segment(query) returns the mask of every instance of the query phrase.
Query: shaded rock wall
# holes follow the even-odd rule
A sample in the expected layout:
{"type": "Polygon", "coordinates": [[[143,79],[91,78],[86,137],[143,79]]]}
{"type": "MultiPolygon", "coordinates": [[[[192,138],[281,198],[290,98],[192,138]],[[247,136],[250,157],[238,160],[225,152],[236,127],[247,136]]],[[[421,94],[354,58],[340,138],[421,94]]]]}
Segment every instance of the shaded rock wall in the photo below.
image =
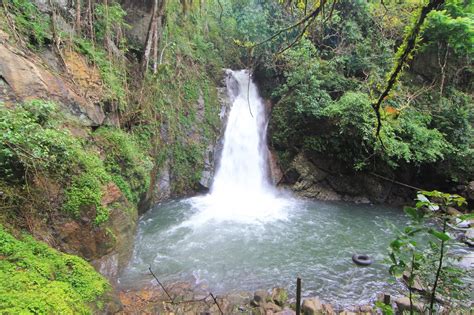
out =
{"type": "MultiPolygon", "coordinates": [[[[304,153],[299,153],[293,160],[288,168],[283,175],[282,184],[288,186],[299,195],[304,197],[330,201],[344,201],[362,203],[388,203],[396,205],[403,205],[410,201],[416,190],[401,186],[388,179],[383,179],[374,174],[353,172],[347,173],[341,172],[341,166],[334,161],[321,158],[315,161],[311,161],[304,153]]],[[[390,178],[390,174],[383,174],[390,178]]]]}

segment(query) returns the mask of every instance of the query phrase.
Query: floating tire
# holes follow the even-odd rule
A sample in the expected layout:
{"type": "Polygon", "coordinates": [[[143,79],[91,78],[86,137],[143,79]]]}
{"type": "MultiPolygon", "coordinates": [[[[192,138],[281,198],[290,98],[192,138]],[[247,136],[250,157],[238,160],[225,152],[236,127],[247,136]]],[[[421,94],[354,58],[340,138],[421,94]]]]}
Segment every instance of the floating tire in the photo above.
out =
{"type": "Polygon", "coordinates": [[[363,266],[368,266],[372,264],[372,261],[368,255],[362,255],[354,254],[352,257],[353,262],[358,265],[363,266]]]}

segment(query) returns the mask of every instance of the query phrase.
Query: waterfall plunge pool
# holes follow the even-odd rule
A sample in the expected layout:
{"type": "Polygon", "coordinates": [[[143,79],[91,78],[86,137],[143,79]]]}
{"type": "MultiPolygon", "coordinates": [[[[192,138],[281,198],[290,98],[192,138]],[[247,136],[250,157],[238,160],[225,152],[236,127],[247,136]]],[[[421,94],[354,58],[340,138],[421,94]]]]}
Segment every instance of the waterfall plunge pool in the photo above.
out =
{"type": "Polygon", "coordinates": [[[155,282],[147,270],[150,265],[164,284],[179,281],[185,281],[206,286],[216,294],[282,287],[295,293],[295,279],[299,276],[303,280],[303,297],[319,296],[322,300],[341,306],[369,303],[374,300],[379,292],[396,293],[399,288],[397,284],[389,283],[388,267],[383,261],[386,257],[388,244],[394,238],[388,223],[403,227],[407,220],[402,210],[378,205],[360,205],[347,203],[292,199],[276,217],[256,211],[253,220],[249,215],[243,220],[238,220],[238,214],[233,215],[228,213],[227,217],[216,217],[198,209],[204,196],[157,205],[140,219],[133,257],[120,279],[122,287],[136,288],[155,282]],[[351,258],[354,253],[366,253],[375,261],[371,266],[361,267],[354,264],[351,258]]]}
{"type": "Polygon", "coordinates": [[[329,203],[296,199],[273,187],[269,180],[266,138],[267,114],[257,87],[251,79],[251,73],[246,70],[233,71],[228,69],[225,75],[228,97],[232,104],[225,130],[222,151],[212,186],[208,195],[158,205],[141,218],[132,261],[119,280],[123,287],[139,287],[155,281],[147,270],[150,265],[161,281],[170,284],[183,281],[206,287],[215,294],[224,294],[236,291],[251,291],[281,287],[293,292],[297,276],[303,279],[303,296],[318,296],[327,302],[342,306],[369,302],[375,298],[378,292],[393,292],[398,288],[387,284],[389,277],[387,266],[383,264],[388,245],[393,237],[386,221],[399,226],[405,223],[406,219],[402,211],[380,206],[357,205],[344,203],[329,203]],[[351,258],[354,253],[370,255],[374,261],[370,267],[355,266],[351,258]]]}

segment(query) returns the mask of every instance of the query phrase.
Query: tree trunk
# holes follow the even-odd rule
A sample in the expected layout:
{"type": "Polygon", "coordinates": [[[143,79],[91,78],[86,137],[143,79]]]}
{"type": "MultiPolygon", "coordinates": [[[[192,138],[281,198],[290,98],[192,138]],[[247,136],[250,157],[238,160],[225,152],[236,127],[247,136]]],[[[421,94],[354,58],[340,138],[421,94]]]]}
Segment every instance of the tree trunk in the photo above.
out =
{"type": "Polygon", "coordinates": [[[75,25],[76,33],[79,35],[81,32],[81,0],[76,0],[75,4],[76,4],[75,10],[76,16],[75,25]]]}
{"type": "Polygon", "coordinates": [[[145,48],[142,61],[142,71],[144,75],[147,70],[150,63],[150,57],[153,51],[153,73],[156,73],[157,69],[158,61],[158,56],[159,44],[161,40],[162,32],[165,22],[166,0],[161,0],[160,4],[157,0],[155,0],[152,14],[145,44],[145,48]]]}
{"type": "Polygon", "coordinates": [[[93,22],[93,9],[92,0],[88,0],[87,14],[89,30],[90,34],[89,35],[92,42],[94,43],[95,40],[93,22]]]}
{"type": "Polygon", "coordinates": [[[159,17],[157,20],[156,27],[153,38],[153,74],[156,74],[157,72],[158,54],[159,36],[158,31],[159,17]]]}
{"type": "Polygon", "coordinates": [[[105,28],[104,41],[104,45],[107,51],[110,53],[112,49],[110,43],[111,45],[110,30],[110,25],[108,7],[108,0],[103,0],[105,19],[105,28]]]}
{"type": "Polygon", "coordinates": [[[149,64],[151,50],[152,50],[153,41],[154,37],[154,33],[156,29],[156,25],[158,6],[158,0],[154,0],[154,2],[152,14],[147,34],[146,42],[145,43],[145,47],[142,60],[142,70],[143,76],[146,72],[149,64]]]}

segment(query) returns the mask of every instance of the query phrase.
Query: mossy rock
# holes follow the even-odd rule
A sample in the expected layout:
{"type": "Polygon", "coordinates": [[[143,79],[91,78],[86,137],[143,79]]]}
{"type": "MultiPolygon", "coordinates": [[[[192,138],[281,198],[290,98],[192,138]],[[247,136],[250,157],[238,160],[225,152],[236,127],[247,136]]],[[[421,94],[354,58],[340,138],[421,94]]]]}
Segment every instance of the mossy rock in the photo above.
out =
{"type": "Polygon", "coordinates": [[[0,313],[4,314],[90,314],[102,310],[108,302],[107,294],[111,292],[111,287],[105,278],[99,274],[84,260],[75,256],[63,254],[51,248],[44,243],[36,241],[30,236],[25,236],[20,239],[15,238],[0,226],[0,313]]]}
{"type": "Polygon", "coordinates": [[[283,307],[287,304],[288,298],[288,293],[285,289],[281,288],[273,288],[272,291],[271,296],[271,300],[276,304],[279,306],[283,307]]]}

